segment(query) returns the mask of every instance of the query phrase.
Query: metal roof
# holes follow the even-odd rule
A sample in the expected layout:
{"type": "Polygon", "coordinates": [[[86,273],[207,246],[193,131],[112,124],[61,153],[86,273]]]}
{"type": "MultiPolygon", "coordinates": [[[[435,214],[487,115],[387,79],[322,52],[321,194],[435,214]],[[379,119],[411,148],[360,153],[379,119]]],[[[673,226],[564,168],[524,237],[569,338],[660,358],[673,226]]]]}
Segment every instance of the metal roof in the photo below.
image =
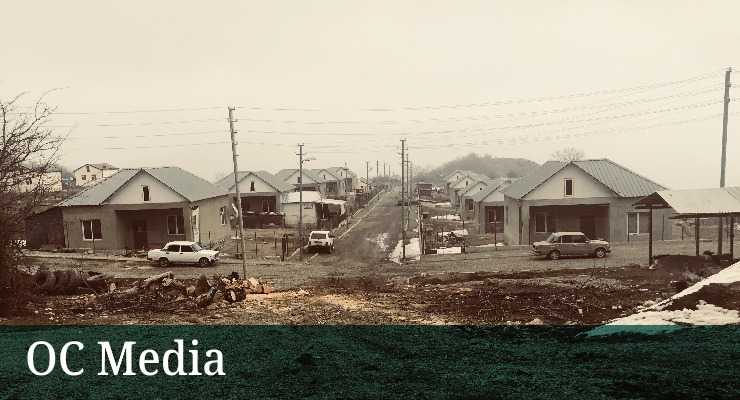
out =
{"type": "Polygon", "coordinates": [[[568,165],[574,165],[604,185],[620,197],[637,197],[646,196],[651,193],[660,190],[665,190],[666,188],[608,159],[594,159],[592,160],[582,160],[570,162],[548,161],[528,175],[511,184],[504,192],[506,196],[517,199],[521,199],[568,165]]]}
{"type": "Polygon", "coordinates": [[[685,215],[707,215],[740,214],[740,187],[731,187],[729,188],[719,188],[676,190],[669,190],[657,191],[635,203],[638,208],[672,208],[676,214],[685,215]]]}
{"type": "MultiPolygon", "coordinates": [[[[285,192],[294,190],[294,186],[287,183],[285,181],[266,171],[261,170],[259,171],[238,171],[238,181],[240,182],[245,179],[248,175],[253,174],[266,183],[274,188],[279,192],[285,192]]],[[[227,191],[231,191],[234,187],[234,174],[230,172],[230,174],[216,182],[215,185],[227,191]]]]}
{"type": "Polygon", "coordinates": [[[101,170],[118,170],[119,168],[112,165],[108,163],[88,163],[79,167],[72,172],[74,172],[78,171],[84,167],[89,165],[101,170]]]}
{"type": "Polygon", "coordinates": [[[144,168],[124,169],[93,186],[59,203],[61,207],[76,206],[93,206],[102,204],[135,176],[141,173],[147,173],[191,202],[227,194],[215,185],[193,174],[178,167],[161,167],[159,168],[144,168]]]}
{"type": "Polygon", "coordinates": [[[502,191],[509,185],[513,178],[496,178],[488,181],[488,186],[471,197],[476,204],[482,201],[491,194],[497,191],[502,191]]]}
{"type": "MultiPolygon", "coordinates": [[[[292,184],[294,183],[286,181],[293,173],[298,172],[298,169],[283,169],[279,171],[273,176],[287,183],[292,184]]],[[[307,177],[317,183],[322,182],[311,170],[307,169],[303,169],[302,173],[304,177],[307,177]]],[[[297,183],[293,184],[296,185],[297,183]]]]}

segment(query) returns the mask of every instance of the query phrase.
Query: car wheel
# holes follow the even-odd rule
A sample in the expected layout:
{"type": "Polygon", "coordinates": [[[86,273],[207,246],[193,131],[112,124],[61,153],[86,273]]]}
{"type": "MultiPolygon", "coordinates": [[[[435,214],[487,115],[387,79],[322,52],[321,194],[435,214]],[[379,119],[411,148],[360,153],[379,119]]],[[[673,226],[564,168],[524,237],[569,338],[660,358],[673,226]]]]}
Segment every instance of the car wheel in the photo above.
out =
{"type": "Polygon", "coordinates": [[[165,268],[169,265],[169,260],[166,258],[160,258],[158,264],[159,262],[159,266],[165,268]]]}
{"type": "Polygon", "coordinates": [[[329,245],[328,252],[329,254],[333,253],[334,249],[334,247],[332,244],[330,247],[329,245]]]}
{"type": "Polygon", "coordinates": [[[203,257],[204,258],[200,258],[198,263],[200,267],[202,267],[204,268],[209,266],[210,264],[210,262],[207,258],[203,257]]]}
{"type": "Polygon", "coordinates": [[[548,258],[551,260],[558,260],[560,257],[560,252],[557,250],[553,250],[548,254],[548,258]]]}
{"type": "Polygon", "coordinates": [[[594,254],[596,258],[604,258],[606,255],[606,250],[603,248],[597,248],[594,254]]]}

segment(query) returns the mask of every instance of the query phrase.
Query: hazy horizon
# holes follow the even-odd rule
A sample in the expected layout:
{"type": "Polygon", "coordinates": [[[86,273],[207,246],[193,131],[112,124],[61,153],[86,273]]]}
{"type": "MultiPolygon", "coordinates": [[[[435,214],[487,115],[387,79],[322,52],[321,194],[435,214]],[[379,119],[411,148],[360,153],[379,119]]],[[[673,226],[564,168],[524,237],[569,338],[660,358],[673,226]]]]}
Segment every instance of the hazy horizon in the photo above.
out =
{"type": "MultiPolygon", "coordinates": [[[[297,167],[297,144],[303,142],[312,168],[346,165],[364,177],[366,161],[391,164],[398,174],[400,139],[406,137],[412,161],[430,169],[468,153],[526,159],[542,164],[555,151],[568,146],[583,150],[587,158],[608,158],[659,183],[675,189],[719,186],[724,69],[740,60],[732,45],[740,40],[737,18],[740,3],[728,1],[712,2],[710,7],[687,1],[621,2],[552,1],[535,3],[467,1],[285,2],[225,1],[216,7],[182,2],[145,2],[107,3],[70,1],[40,5],[15,2],[4,7],[5,20],[0,29],[7,38],[4,63],[0,63],[0,97],[4,100],[28,90],[28,101],[48,90],[61,87],[46,98],[60,109],[52,124],[71,136],[62,148],[61,164],[72,170],[86,163],[108,162],[120,167],[177,165],[212,181],[232,170],[226,107],[236,106],[240,170],[276,170],[297,167]]],[[[728,136],[727,186],[740,186],[740,137],[736,135],[740,112],[731,101],[728,136]]]]}

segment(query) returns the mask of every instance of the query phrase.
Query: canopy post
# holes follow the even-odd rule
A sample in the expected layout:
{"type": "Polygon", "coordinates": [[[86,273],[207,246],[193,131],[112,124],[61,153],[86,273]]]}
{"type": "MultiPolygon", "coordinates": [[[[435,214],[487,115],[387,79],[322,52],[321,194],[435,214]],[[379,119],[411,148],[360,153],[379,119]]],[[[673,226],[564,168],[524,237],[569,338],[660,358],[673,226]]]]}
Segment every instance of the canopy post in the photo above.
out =
{"type": "Polygon", "coordinates": [[[696,256],[699,256],[700,248],[700,220],[697,216],[697,218],[695,218],[695,248],[696,256]]]}
{"type": "Polygon", "coordinates": [[[729,228],[730,226],[729,239],[729,244],[730,258],[731,264],[734,260],[734,240],[735,224],[735,220],[734,216],[730,216],[730,223],[729,228]]]}
{"type": "Polygon", "coordinates": [[[648,265],[652,265],[653,263],[653,209],[652,204],[649,208],[649,261],[648,265]]]}

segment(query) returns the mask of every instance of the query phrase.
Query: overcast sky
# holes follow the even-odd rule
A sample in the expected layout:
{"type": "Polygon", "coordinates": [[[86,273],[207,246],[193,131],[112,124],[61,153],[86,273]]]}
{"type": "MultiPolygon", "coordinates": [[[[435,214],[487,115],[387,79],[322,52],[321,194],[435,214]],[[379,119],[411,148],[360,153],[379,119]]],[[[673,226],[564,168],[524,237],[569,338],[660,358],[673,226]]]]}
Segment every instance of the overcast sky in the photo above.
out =
{"type": "MultiPolygon", "coordinates": [[[[121,167],[177,165],[211,180],[232,169],[226,105],[237,106],[240,169],[276,170],[296,167],[296,144],[304,141],[313,168],[346,164],[364,175],[366,160],[392,163],[394,172],[399,170],[399,138],[407,138],[414,163],[432,167],[469,152],[544,161],[557,149],[577,146],[590,158],[606,157],[671,188],[711,187],[719,185],[724,67],[740,65],[740,2],[734,1],[532,1],[224,1],[216,2],[158,1],[66,1],[60,2],[8,1],[2,7],[3,56],[0,65],[0,97],[6,99],[21,91],[30,91],[28,100],[48,89],[65,88],[46,97],[63,112],[52,121],[62,134],[74,127],[63,149],[62,163],[72,169],[87,162],[108,162],[121,167]]],[[[730,103],[727,185],[740,185],[740,106],[730,103]]]]}

